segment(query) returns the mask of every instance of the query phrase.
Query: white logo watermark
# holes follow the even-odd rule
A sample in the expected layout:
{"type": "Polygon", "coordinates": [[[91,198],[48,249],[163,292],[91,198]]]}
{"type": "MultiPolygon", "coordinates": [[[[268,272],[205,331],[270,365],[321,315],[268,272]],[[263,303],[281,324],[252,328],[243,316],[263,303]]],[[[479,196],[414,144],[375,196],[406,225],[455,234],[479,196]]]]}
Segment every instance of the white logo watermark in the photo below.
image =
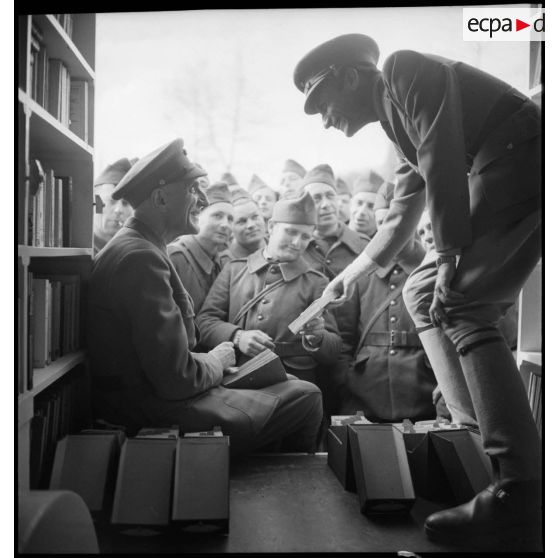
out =
{"type": "Polygon", "coordinates": [[[463,41],[544,41],[545,10],[534,8],[463,8],[463,41]]]}

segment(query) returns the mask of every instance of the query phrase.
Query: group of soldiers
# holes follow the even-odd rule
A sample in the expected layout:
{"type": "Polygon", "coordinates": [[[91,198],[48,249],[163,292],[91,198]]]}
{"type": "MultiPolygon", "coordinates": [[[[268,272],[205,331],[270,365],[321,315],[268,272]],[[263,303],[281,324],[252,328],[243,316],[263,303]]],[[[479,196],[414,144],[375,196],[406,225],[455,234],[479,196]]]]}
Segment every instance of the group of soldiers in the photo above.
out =
{"type": "MultiPolygon", "coordinates": [[[[348,304],[325,311],[323,318],[306,325],[304,336],[291,334],[288,326],[310,303],[320,297],[327,284],[361,253],[380,225],[393,197],[394,185],[372,170],[368,176],[357,178],[350,189],[342,178],[336,178],[330,164],[321,164],[307,172],[297,161],[287,159],[276,190],[255,175],[244,189],[230,172],[224,173],[219,181],[209,185],[206,175],[197,179],[197,186],[205,196],[208,205],[200,210],[197,233],[180,235],[167,245],[168,255],[192,303],[194,321],[201,332],[196,349],[209,350],[238,335],[237,365],[268,347],[277,353],[289,374],[318,385],[322,391],[324,416],[316,445],[324,450],[324,433],[331,416],[362,411],[372,421],[426,420],[438,417],[451,418],[436,387],[433,373],[402,299],[401,290],[409,273],[422,261],[428,241],[421,243],[417,233],[393,262],[374,275],[361,280],[348,304]],[[292,228],[304,229],[300,239],[289,237],[292,228]],[[320,342],[313,348],[307,339],[320,342]],[[435,395],[439,402],[437,415],[434,401],[435,395]]],[[[132,208],[125,199],[113,200],[109,197],[135,162],[124,158],[110,165],[96,178],[94,191],[105,198],[103,217],[95,231],[96,253],[103,237],[113,236],[131,214],[132,208]]]]}
{"type": "Polygon", "coordinates": [[[327,164],[303,173],[292,160],[281,181],[278,195],[256,177],[246,190],[225,180],[208,185],[206,171],[188,158],[181,139],[173,140],[135,162],[118,162],[124,171],[106,202],[113,228],[122,223],[124,210],[133,213],[95,257],[89,288],[88,335],[95,415],[135,433],[140,427],[178,425],[182,431],[207,430],[218,424],[230,438],[232,455],[261,448],[288,451],[315,451],[330,415],[361,410],[373,421],[417,420],[436,417],[433,392],[444,401],[452,422],[478,427],[493,470],[493,482],[466,504],[431,514],[425,521],[426,536],[437,541],[508,538],[540,530],[541,498],[541,443],[516,363],[500,324],[541,255],[541,123],[539,106],[510,85],[474,67],[439,56],[405,50],[392,53],[378,69],[379,47],[370,36],[349,33],[327,41],[308,52],[294,68],[294,85],[305,95],[304,112],[321,116],[324,127],[339,129],[348,139],[365,126],[378,121],[399,155],[394,184],[354,184],[348,214],[343,213],[345,195],[327,164]],[[287,380],[259,390],[231,390],[220,385],[233,366],[266,349],[276,351],[288,372],[287,380]],[[305,325],[296,336],[286,326],[323,293],[335,299],[325,312],[305,325]]]}

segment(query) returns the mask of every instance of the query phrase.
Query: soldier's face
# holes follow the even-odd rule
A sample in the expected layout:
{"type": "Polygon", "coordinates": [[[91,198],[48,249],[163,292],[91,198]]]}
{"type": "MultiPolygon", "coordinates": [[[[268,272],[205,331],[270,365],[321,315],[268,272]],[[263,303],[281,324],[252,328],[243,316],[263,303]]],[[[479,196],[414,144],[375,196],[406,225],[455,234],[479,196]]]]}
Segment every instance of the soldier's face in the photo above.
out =
{"type": "Polygon", "coordinates": [[[295,261],[303,254],[312,238],[312,234],[314,229],[314,225],[295,224],[279,222],[275,224],[271,219],[268,223],[270,234],[268,245],[268,253],[272,258],[276,258],[282,262],[295,261]]]}
{"type": "Polygon", "coordinates": [[[101,232],[112,237],[123,225],[127,218],[131,216],[133,212],[132,206],[126,201],[122,199],[114,201],[111,197],[116,185],[108,184],[104,184],[99,186],[95,187],[94,191],[95,195],[99,195],[103,204],[102,214],[100,220],[96,220],[96,229],[101,232]]]}
{"type": "Polygon", "coordinates": [[[431,221],[428,212],[423,212],[421,218],[417,227],[417,231],[422,245],[425,251],[428,252],[435,248],[434,241],[432,230],[431,221]]]}
{"type": "Polygon", "coordinates": [[[350,217],[350,210],[351,196],[348,194],[338,194],[338,201],[339,219],[345,222],[349,221],[350,217]]]}
{"type": "Polygon", "coordinates": [[[252,197],[258,206],[262,214],[265,219],[269,219],[271,216],[273,208],[276,202],[276,196],[274,191],[269,188],[261,188],[255,192],[252,197]]]}
{"type": "Polygon", "coordinates": [[[166,192],[167,216],[168,221],[167,226],[176,236],[186,234],[196,234],[199,230],[198,226],[199,216],[202,209],[207,206],[207,199],[204,193],[201,191],[197,180],[187,182],[177,182],[165,185],[163,188],[166,192]]]}
{"type": "Polygon", "coordinates": [[[368,192],[357,192],[351,200],[351,216],[349,226],[352,230],[371,236],[376,232],[376,222],[374,214],[374,204],[376,196],[374,193],[368,192]]]}
{"type": "Polygon", "coordinates": [[[282,196],[288,195],[298,190],[298,185],[301,183],[302,179],[299,175],[291,171],[286,172],[282,173],[279,186],[280,191],[282,196]]]}
{"type": "Polygon", "coordinates": [[[199,236],[205,239],[211,243],[218,246],[225,246],[228,242],[232,231],[233,215],[233,206],[229,203],[219,202],[210,205],[201,211],[199,218],[199,236]]]}
{"type": "Polygon", "coordinates": [[[323,126],[326,128],[334,127],[344,133],[347,137],[351,137],[370,121],[366,116],[363,105],[357,95],[355,90],[345,87],[341,76],[326,79],[318,85],[314,93],[314,102],[315,106],[322,117],[323,126]]]}
{"type": "Polygon", "coordinates": [[[338,223],[338,197],[335,191],[330,185],[321,183],[310,183],[305,186],[305,190],[308,191],[313,199],[318,211],[318,226],[322,227],[331,226],[338,223]]]}
{"type": "Polygon", "coordinates": [[[241,245],[250,245],[258,243],[264,238],[265,230],[265,223],[261,212],[255,202],[251,201],[233,206],[233,234],[237,242],[241,245]]]}

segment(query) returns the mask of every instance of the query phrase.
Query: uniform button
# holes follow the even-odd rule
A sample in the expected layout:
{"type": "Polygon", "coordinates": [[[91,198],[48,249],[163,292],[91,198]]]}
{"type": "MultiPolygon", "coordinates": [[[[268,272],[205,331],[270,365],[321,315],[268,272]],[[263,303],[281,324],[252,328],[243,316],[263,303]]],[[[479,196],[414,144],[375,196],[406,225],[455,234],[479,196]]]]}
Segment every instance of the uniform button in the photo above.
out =
{"type": "Polygon", "coordinates": [[[513,143],[509,143],[506,147],[508,150],[512,150],[513,148],[513,143]]]}
{"type": "Polygon", "coordinates": [[[399,271],[396,269],[394,269],[393,272],[394,275],[398,275],[399,271]]]}
{"type": "Polygon", "coordinates": [[[278,273],[279,270],[278,270],[277,266],[273,266],[275,265],[271,266],[270,267],[269,269],[270,273],[274,274],[278,273]]]}
{"type": "Polygon", "coordinates": [[[333,263],[332,262],[332,260],[330,259],[326,259],[326,263],[329,264],[333,263]]]}
{"type": "Polygon", "coordinates": [[[257,320],[260,321],[264,319],[264,316],[260,314],[260,315],[257,316],[257,320]]]}
{"type": "Polygon", "coordinates": [[[393,291],[396,287],[395,285],[391,284],[389,288],[393,291]]]}
{"type": "Polygon", "coordinates": [[[392,323],[396,322],[397,318],[394,316],[393,315],[390,319],[390,320],[392,323]]]}
{"type": "Polygon", "coordinates": [[[391,300],[390,303],[391,306],[393,306],[397,303],[396,302],[395,300],[391,300]]]}
{"type": "Polygon", "coordinates": [[[264,299],[262,300],[262,304],[267,304],[269,301],[270,300],[264,299]]]}
{"type": "Polygon", "coordinates": [[[395,355],[397,351],[393,349],[392,348],[389,352],[390,355],[395,355]]]}

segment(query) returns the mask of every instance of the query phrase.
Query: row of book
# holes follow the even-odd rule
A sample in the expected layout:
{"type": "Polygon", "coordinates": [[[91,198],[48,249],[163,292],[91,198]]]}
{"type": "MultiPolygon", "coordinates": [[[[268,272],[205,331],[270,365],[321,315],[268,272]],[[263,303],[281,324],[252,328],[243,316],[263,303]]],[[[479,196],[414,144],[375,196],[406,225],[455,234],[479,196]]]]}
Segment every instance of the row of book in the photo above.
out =
{"type": "Polygon", "coordinates": [[[48,51],[43,41],[43,35],[38,25],[33,22],[31,38],[30,69],[30,97],[48,111],[59,121],[87,143],[89,139],[89,83],[85,80],[72,78],[67,66],[61,59],[48,57],[48,51]]]}
{"type": "Polygon", "coordinates": [[[20,361],[19,393],[23,392],[25,387],[29,390],[33,389],[33,370],[37,368],[44,368],[61,357],[79,349],[80,343],[80,277],[76,274],[45,275],[28,272],[28,278],[29,282],[27,348],[27,366],[25,371],[20,361]]]}
{"type": "Polygon", "coordinates": [[[533,414],[538,431],[542,436],[542,376],[532,373],[531,373],[529,377],[528,393],[529,401],[533,414]]]}
{"type": "Polygon", "coordinates": [[[49,247],[67,247],[72,246],[71,227],[73,181],[71,176],[55,176],[54,171],[50,169],[44,171],[39,160],[32,161],[33,170],[32,175],[38,177],[30,184],[30,194],[28,206],[28,244],[32,246],[49,247]]]}
{"type": "Polygon", "coordinates": [[[57,382],[35,399],[34,408],[34,415],[31,422],[30,468],[30,489],[37,489],[48,488],[57,441],[70,433],[76,432],[87,426],[90,419],[88,415],[88,406],[85,401],[87,394],[85,387],[84,371],[79,368],[57,382]]]}

